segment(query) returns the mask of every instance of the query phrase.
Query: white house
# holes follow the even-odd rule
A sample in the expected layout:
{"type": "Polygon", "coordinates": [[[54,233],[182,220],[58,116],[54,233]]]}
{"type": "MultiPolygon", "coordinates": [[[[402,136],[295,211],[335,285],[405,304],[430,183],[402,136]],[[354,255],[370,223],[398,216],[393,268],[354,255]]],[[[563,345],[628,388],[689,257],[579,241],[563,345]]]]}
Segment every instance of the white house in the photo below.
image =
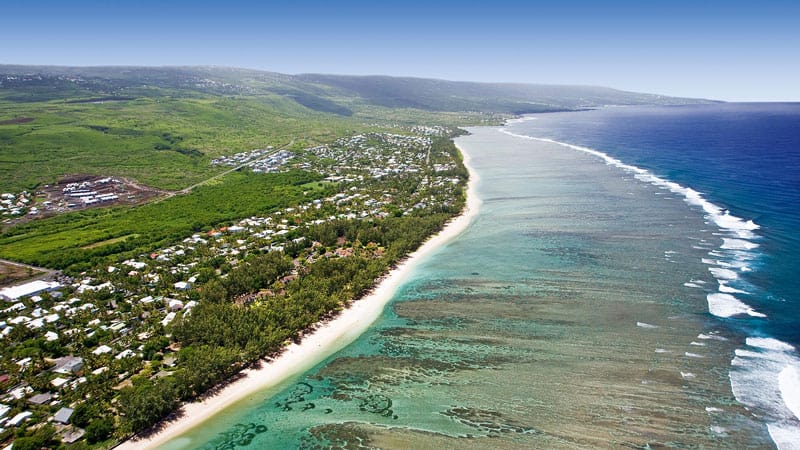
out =
{"type": "Polygon", "coordinates": [[[177,311],[183,309],[184,305],[182,301],[175,299],[169,299],[168,308],[173,311],[177,311]]]}
{"type": "Polygon", "coordinates": [[[56,379],[51,380],[51,384],[56,388],[60,388],[70,381],[68,380],[60,377],[54,378],[56,379]]]}
{"type": "Polygon", "coordinates": [[[112,351],[112,348],[106,345],[101,345],[91,352],[95,355],[100,355],[108,353],[112,351]]]}
{"type": "Polygon", "coordinates": [[[33,413],[29,411],[25,411],[16,415],[6,423],[6,425],[11,426],[16,426],[33,415],[33,413]]]}
{"type": "Polygon", "coordinates": [[[63,374],[68,374],[75,373],[79,371],[83,368],[84,363],[83,358],[79,357],[71,356],[64,356],[66,357],[59,358],[54,361],[56,365],[52,372],[63,374]]]}
{"type": "Polygon", "coordinates": [[[191,289],[191,284],[192,283],[180,281],[182,282],[176,282],[174,285],[175,289],[183,291],[191,289]]]}
{"type": "Polygon", "coordinates": [[[115,356],[115,359],[120,360],[124,358],[126,358],[134,356],[135,354],[136,353],[129,349],[126,349],[121,352],[115,356]]]}
{"type": "Polygon", "coordinates": [[[169,312],[164,318],[161,322],[162,326],[167,326],[170,322],[174,320],[176,316],[176,312],[169,312]]]}

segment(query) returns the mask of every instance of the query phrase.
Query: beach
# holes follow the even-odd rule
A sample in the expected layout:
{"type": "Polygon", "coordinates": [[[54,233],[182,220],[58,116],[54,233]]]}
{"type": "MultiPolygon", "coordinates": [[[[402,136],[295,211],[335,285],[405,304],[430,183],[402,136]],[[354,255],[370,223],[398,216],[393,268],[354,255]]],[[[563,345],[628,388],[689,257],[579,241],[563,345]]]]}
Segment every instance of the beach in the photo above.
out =
{"type": "Polygon", "coordinates": [[[119,445],[116,449],[153,449],[170,442],[214,416],[236,402],[247,398],[258,392],[280,384],[291,377],[301,374],[354,341],[379,317],[400,286],[407,280],[414,267],[428,255],[466,230],[479,211],[481,201],[476,194],[478,176],[469,164],[470,156],[459,148],[470,175],[465,208],[462,214],[452,220],[438,233],[430,238],[418,249],[412,253],[385,276],[367,296],[354,302],[333,319],[321,324],[310,333],[304,335],[300,343],[291,343],[277,358],[263,361],[259,368],[250,368],[243,371],[238,378],[214,394],[200,400],[182,405],[177,414],[178,418],[162,424],[161,430],[144,438],[132,438],[119,445]]]}

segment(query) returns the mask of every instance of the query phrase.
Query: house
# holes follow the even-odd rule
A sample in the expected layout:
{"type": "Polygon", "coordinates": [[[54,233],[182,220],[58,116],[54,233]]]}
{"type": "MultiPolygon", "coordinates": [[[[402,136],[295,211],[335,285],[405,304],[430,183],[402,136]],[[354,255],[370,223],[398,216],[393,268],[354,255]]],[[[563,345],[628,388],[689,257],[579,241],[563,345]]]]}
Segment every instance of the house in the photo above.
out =
{"type": "Polygon", "coordinates": [[[14,304],[8,308],[4,309],[3,312],[8,314],[8,313],[21,311],[26,309],[26,306],[21,302],[19,302],[14,304]]]}
{"type": "Polygon", "coordinates": [[[50,314],[43,317],[43,318],[46,323],[52,323],[57,322],[60,318],[61,317],[57,314],[50,314]]]}
{"type": "Polygon", "coordinates": [[[111,352],[112,348],[106,345],[101,345],[91,352],[95,355],[100,355],[111,352]]]}
{"type": "Polygon", "coordinates": [[[54,387],[58,389],[65,385],[70,380],[59,377],[57,377],[50,382],[54,387]]]}
{"type": "Polygon", "coordinates": [[[24,398],[28,394],[32,393],[34,391],[32,387],[26,384],[20,384],[10,389],[7,393],[9,396],[17,400],[24,398]]]}
{"type": "Polygon", "coordinates": [[[175,289],[183,291],[191,289],[191,284],[192,283],[180,281],[182,282],[176,282],[174,285],[175,289]]]}
{"type": "Polygon", "coordinates": [[[33,415],[33,413],[29,411],[25,411],[25,412],[20,413],[15,416],[7,422],[6,421],[6,425],[11,426],[16,426],[33,415]]]}
{"type": "Polygon", "coordinates": [[[31,363],[32,362],[32,358],[30,357],[26,357],[16,362],[16,363],[20,368],[21,371],[25,370],[31,363]]]}
{"type": "Polygon", "coordinates": [[[26,325],[29,329],[34,330],[41,328],[44,326],[44,320],[40,318],[36,319],[34,319],[27,322],[26,325]]]}
{"type": "Polygon", "coordinates": [[[115,356],[115,359],[120,360],[124,358],[126,358],[131,357],[135,355],[135,352],[129,349],[126,349],[121,352],[115,356]]]}
{"type": "Polygon", "coordinates": [[[74,412],[73,408],[62,407],[54,416],[54,421],[64,424],[68,424],[71,417],[74,412]]]}
{"type": "Polygon", "coordinates": [[[68,375],[80,371],[84,365],[83,358],[79,357],[71,356],[66,356],[55,360],[56,365],[52,371],[56,373],[68,375]]]}
{"type": "Polygon", "coordinates": [[[174,355],[169,355],[165,356],[162,361],[162,364],[167,367],[174,367],[177,361],[177,357],[174,355]]]}
{"type": "Polygon", "coordinates": [[[85,434],[85,430],[78,428],[72,428],[74,429],[67,428],[61,436],[61,441],[67,444],[71,444],[83,438],[85,434]]]}
{"type": "Polygon", "coordinates": [[[182,301],[175,299],[169,299],[168,306],[168,308],[172,311],[176,311],[180,310],[184,308],[184,304],[182,301]]]}
{"type": "Polygon", "coordinates": [[[169,312],[164,318],[161,322],[162,326],[166,326],[175,319],[177,313],[173,312],[169,312]]]}
{"type": "Polygon", "coordinates": [[[33,396],[28,399],[28,403],[29,402],[36,405],[41,405],[50,401],[53,397],[54,396],[50,393],[41,393],[33,396]]]}

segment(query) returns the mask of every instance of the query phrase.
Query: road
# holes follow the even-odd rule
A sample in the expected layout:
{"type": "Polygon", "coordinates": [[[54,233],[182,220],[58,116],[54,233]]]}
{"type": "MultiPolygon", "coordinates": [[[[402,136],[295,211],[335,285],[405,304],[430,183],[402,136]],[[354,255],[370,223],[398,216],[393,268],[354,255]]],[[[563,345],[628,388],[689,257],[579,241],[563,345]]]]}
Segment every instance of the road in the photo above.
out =
{"type": "Polygon", "coordinates": [[[45,268],[37,267],[13,261],[2,259],[0,259],[0,266],[12,266],[26,270],[30,270],[37,274],[31,277],[15,279],[8,283],[0,283],[0,287],[16,284],[22,281],[28,282],[40,279],[49,278],[57,276],[60,272],[58,271],[45,268]]]}
{"type": "Polygon", "coordinates": [[[234,167],[183,189],[176,191],[167,192],[165,196],[154,201],[153,203],[157,203],[177,195],[182,195],[187,194],[196,188],[221,178],[231,173],[241,169],[251,164],[261,161],[270,157],[283,150],[286,150],[294,144],[295,140],[293,138],[289,143],[279,148],[275,149],[270,153],[234,167]]]}

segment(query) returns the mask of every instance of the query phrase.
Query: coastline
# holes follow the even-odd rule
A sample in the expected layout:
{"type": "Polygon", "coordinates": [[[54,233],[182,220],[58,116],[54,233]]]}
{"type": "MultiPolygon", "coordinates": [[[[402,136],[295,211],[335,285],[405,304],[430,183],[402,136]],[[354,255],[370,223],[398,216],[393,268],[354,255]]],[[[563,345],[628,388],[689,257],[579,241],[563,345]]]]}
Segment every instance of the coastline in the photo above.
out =
{"type": "Polygon", "coordinates": [[[177,410],[179,418],[163,424],[162,429],[145,438],[130,438],[113,448],[122,450],[155,449],[199,426],[234,403],[258,392],[281,383],[290,377],[302,373],[351,343],[363,333],[381,314],[400,286],[405,282],[415,266],[426,256],[465,231],[477,215],[481,204],[476,192],[476,187],[479,177],[469,163],[471,157],[456,145],[463,158],[463,162],[469,173],[469,181],[467,186],[465,207],[461,214],[450,220],[440,232],[432,236],[380,280],[373,290],[363,298],[352,303],[332,320],[322,323],[309,334],[304,335],[300,343],[292,343],[277,357],[270,361],[263,361],[259,368],[248,368],[241,372],[238,379],[207,398],[183,405],[177,410]]]}

